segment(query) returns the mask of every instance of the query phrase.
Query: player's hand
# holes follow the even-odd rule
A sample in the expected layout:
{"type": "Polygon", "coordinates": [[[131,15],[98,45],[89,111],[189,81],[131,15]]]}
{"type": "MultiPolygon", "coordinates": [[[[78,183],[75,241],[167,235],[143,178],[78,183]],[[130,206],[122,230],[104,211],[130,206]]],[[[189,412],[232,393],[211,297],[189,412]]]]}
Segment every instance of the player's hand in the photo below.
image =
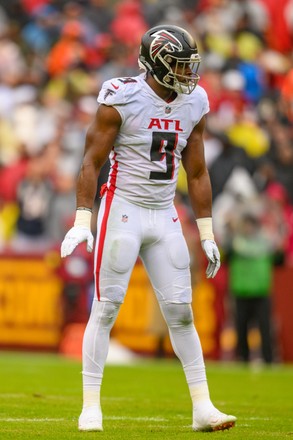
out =
{"type": "Polygon", "coordinates": [[[206,274],[207,278],[214,278],[217,273],[219,269],[221,264],[220,261],[220,254],[217,246],[215,242],[211,240],[204,240],[202,241],[201,242],[202,248],[208,260],[208,265],[206,270],[206,274]]]}
{"type": "Polygon", "coordinates": [[[67,233],[61,245],[61,257],[63,258],[71,254],[77,246],[79,244],[87,240],[87,251],[92,253],[93,247],[94,238],[89,228],[81,226],[73,226],[67,233]]]}

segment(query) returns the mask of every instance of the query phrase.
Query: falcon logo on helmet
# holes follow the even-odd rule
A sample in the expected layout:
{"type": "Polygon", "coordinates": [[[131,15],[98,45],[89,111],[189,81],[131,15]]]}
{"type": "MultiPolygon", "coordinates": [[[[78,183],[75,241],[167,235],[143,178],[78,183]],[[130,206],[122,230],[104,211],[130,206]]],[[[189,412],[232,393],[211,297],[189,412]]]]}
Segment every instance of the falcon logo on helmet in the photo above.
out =
{"type": "Polygon", "coordinates": [[[181,44],[178,39],[171,34],[171,33],[166,30],[160,30],[151,36],[155,37],[151,44],[150,49],[150,55],[153,61],[155,61],[156,57],[160,52],[163,49],[169,52],[181,51],[183,49],[181,44]]]}

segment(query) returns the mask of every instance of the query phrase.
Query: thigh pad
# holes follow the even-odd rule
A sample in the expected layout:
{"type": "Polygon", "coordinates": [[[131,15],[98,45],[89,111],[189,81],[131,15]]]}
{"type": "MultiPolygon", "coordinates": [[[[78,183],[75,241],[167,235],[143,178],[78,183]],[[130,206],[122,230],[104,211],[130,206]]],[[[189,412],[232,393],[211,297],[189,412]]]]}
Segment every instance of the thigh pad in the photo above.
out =
{"type": "Polygon", "coordinates": [[[165,244],[167,251],[168,255],[173,266],[177,269],[184,269],[189,267],[190,261],[189,251],[185,240],[182,234],[174,234],[171,236],[169,236],[168,240],[165,244]]]}
{"type": "Polygon", "coordinates": [[[106,251],[108,254],[108,258],[109,268],[116,272],[121,273],[125,273],[132,269],[137,259],[139,250],[139,242],[135,238],[129,234],[118,234],[111,231],[109,239],[107,240],[106,251]]]}

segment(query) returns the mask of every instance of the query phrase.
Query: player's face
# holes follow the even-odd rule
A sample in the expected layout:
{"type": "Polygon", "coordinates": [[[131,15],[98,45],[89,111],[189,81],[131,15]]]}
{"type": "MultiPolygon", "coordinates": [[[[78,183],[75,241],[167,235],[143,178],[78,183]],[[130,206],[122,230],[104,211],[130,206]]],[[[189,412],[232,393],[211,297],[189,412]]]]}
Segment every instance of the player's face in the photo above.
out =
{"type": "MultiPolygon", "coordinates": [[[[191,78],[192,74],[192,70],[190,64],[186,63],[182,63],[178,62],[177,65],[176,71],[177,79],[181,82],[188,82],[188,78],[191,78]]],[[[174,71],[173,68],[172,70],[174,71]]]]}
{"type": "Polygon", "coordinates": [[[173,78],[175,90],[181,93],[191,93],[195,87],[199,79],[199,76],[197,72],[199,67],[199,60],[196,56],[193,62],[189,59],[183,59],[173,58],[172,62],[168,61],[173,74],[169,73],[169,78],[173,78]]]}
{"type": "Polygon", "coordinates": [[[175,73],[176,77],[179,82],[184,84],[188,84],[193,75],[192,64],[194,63],[178,62],[174,62],[176,63],[172,63],[171,67],[173,72],[175,73]]]}

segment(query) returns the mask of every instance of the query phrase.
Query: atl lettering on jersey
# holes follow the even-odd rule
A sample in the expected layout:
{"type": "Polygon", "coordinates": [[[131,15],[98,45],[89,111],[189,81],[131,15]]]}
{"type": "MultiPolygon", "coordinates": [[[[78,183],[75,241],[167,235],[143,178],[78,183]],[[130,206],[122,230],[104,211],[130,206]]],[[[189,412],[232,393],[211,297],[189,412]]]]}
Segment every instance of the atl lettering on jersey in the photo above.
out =
{"type": "Polygon", "coordinates": [[[169,131],[183,132],[183,130],[180,125],[180,120],[167,119],[159,118],[151,118],[148,128],[149,129],[157,128],[157,129],[169,131]]]}

